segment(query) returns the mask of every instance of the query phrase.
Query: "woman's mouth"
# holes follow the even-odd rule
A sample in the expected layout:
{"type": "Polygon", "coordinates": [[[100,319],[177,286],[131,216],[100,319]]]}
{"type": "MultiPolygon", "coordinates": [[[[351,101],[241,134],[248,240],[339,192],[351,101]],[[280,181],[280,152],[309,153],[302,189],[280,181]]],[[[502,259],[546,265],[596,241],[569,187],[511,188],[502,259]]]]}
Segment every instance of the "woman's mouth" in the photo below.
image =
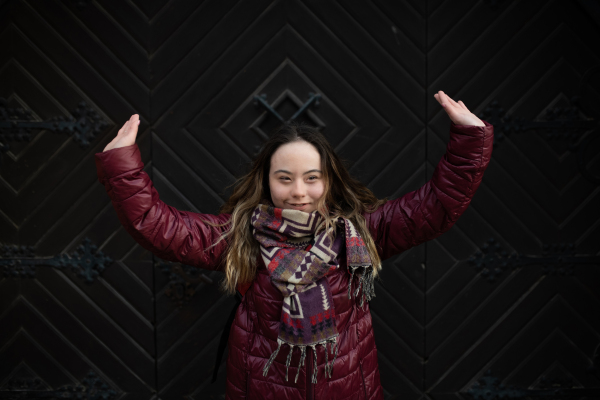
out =
{"type": "Polygon", "coordinates": [[[300,210],[304,208],[310,204],[308,203],[288,203],[288,205],[292,207],[294,209],[300,210]]]}

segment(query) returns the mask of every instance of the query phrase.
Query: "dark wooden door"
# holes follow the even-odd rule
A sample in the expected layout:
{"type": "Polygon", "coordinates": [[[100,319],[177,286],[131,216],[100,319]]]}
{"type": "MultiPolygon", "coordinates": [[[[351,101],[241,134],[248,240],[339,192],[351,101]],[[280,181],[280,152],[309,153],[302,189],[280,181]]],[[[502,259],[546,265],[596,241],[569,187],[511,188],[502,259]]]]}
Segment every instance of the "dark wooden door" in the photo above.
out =
{"type": "Polygon", "coordinates": [[[600,84],[600,9],[594,1],[442,1],[222,1],[6,0],[0,3],[0,125],[0,260],[4,274],[0,283],[0,393],[26,391],[26,397],[61,396],[73,386],[86,393],[99,392],[113,398],[223,398],[226,357],[221,361],[217,382],[211,383],[220,336],[235,301],[218,290],[221,275],[160,261],[135,243],[121,227],[103,187],[97,182],[93,154],[102,150],[132,113],[139,113],[142,121],[138,138],[146,168],[164,201],[180,209],[215,213],[229,194],[228,186],[241,174],[279,119],[298,118],[320,127],[355,175],[382,197],[396,198],[425,184],[446,149],[449,120],[432,96],[439,89],[466,103],[474,112],[495,125],[496,144],[490,166],[470,207],[449,232],[387,261],[371,307],[385,398],[438,399],[501,395],[512,384],[515,396],[561,397],[545,389],[558,388],[568,395],[599,396],[600,292],[599,136],[600,84]]]}

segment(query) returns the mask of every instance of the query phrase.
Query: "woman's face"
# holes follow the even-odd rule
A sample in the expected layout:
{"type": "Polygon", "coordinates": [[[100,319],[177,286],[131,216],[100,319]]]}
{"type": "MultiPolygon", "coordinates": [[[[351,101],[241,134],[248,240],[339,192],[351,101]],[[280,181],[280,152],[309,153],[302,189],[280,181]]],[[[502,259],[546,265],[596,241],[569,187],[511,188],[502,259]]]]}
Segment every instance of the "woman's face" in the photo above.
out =
{"type": "Polygon", "coordinates": [[[272,201],[276,208],[300,210],[306,212],[316,211],[316,203],[324,194],[324,187],[323,174],[321,170],[321,158],[316,148],[308,142],[300,140],[280,146],[271,157],[269,177],[269,184],[272,201]]]}

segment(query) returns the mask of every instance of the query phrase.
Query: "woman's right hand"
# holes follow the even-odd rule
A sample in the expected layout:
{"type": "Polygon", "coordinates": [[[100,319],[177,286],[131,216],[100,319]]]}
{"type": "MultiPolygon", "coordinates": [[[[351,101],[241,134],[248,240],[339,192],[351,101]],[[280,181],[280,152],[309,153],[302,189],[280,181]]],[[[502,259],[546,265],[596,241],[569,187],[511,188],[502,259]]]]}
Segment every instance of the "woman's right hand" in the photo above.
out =
{"type": "Polygon", "coordinates": [[[117,136],[104,148],[103,152],[116,148],[118,148],[133,145],[137,136],[138,126],[140,122],[138,114],[134,114],[123,126],[118,132],[117,136]]]}

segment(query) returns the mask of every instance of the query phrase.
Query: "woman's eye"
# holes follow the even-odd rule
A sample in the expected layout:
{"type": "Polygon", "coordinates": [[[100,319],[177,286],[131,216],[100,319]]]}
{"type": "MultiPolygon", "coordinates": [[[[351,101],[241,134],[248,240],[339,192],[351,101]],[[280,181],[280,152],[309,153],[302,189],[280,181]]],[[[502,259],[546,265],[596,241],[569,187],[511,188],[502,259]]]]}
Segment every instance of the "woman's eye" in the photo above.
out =
{"type": "Polygon", "coordinates": [[[316,176],[311,176],[310,175],[309,180],[315,180],[319,178],[316,176]]]}

